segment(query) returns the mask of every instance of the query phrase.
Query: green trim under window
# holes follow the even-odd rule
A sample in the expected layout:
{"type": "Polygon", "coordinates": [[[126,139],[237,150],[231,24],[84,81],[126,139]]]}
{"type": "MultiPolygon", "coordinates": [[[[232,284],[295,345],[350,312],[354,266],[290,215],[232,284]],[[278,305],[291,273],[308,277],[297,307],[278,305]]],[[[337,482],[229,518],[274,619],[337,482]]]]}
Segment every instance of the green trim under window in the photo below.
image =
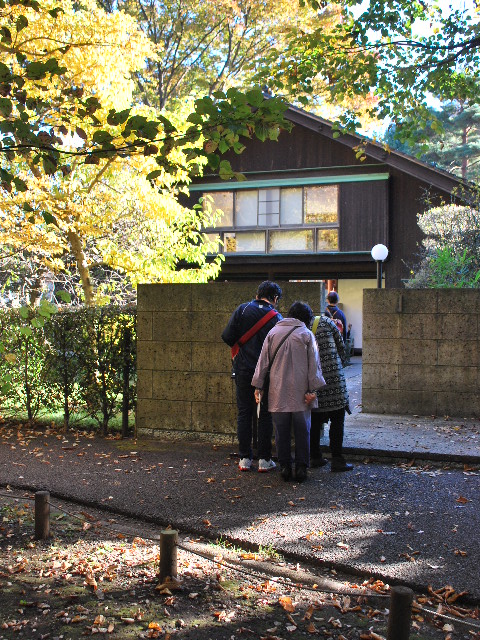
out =
{"type": "Polygon", "coordinates": [[[324,176],[297,178],[284,178],[265,180],[248,180],[234,183],[230,182],[194,184],[188,187],[190,192],[223,191],[228,191],[244,189],[253,189],[279,187],[288,187],[355,182],[363,182],[384,180],[388,180],[390,174],[386,173],[373,173],[371,174],[324,176]]]}

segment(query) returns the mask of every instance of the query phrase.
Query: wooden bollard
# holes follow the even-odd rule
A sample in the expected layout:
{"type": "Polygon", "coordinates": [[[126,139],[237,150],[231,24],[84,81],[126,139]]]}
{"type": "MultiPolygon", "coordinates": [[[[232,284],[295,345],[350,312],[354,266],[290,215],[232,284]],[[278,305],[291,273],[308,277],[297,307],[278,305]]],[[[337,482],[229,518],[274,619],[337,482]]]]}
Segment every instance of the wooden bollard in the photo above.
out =
{"type": "Polygon", "coordinates": [[[168,529],[166,530],[162,530],[160,534],[160,553],[159,576],[160,583],[164,583],[168,577],[173,578],[177,578],[177,553],[178,531],[168,529]]]}
{"type": "Polygon", "coordinates": [[[35,493],[35,540],[44,540],[48,538],[50,534],[50,495],[48,491],[39,491],[35,493]]]}
{"type": "Polygon", "coordinates": [[[413,592],[409,587],[397,586],[391,588],[390,604],[387,633],[387,640],[409,640],[411,625],[411,614],[413,598],[413,592]]]}

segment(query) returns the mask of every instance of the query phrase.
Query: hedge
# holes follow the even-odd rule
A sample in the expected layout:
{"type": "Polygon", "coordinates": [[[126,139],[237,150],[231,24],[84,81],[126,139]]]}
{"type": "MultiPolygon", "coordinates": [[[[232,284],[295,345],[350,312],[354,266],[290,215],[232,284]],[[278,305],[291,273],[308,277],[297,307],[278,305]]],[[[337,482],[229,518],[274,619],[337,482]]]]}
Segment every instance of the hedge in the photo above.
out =
{"type": "Polygon", "coordinates": [[[66,428],[91,418],[99,427],[102,435],[106,435],[112,417],[122,416],[122,435],[128,435],[128,413],[134,409],[136,401],[136,307],[107,307],[60,311],[44,300],[38,308],[24,307],[18,310],[0,310],[0,409],[4,417],[26,416],[30,420],[59,413],[66,428]]]}

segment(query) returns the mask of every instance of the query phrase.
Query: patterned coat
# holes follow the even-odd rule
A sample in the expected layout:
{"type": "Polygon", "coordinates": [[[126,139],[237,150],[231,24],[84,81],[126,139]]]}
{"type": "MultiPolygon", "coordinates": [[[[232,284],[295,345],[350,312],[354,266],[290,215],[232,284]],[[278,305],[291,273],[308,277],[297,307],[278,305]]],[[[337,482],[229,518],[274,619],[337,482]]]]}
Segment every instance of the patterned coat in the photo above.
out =
{"type": "Polygon", "coordinates": [[[326,382],[326,386],[317,391],[318,403],[318,407],[317,411],[327,412],[344,408],[348,405],[349,399],[343,368],[346,362],[345,346],[341,335],[334,322],[329,317],[321,315],[319,323],[315,335],[318,347],[323,376],[326,382]]]}

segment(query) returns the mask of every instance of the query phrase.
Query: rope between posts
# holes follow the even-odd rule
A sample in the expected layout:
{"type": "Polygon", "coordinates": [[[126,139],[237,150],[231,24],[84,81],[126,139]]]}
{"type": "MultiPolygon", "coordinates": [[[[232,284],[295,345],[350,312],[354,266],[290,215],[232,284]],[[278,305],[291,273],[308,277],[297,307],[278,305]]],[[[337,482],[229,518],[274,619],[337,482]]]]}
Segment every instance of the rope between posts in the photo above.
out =
{"type": "MultiPolygon", "coordinates": [[[[191,549],[177,542],[176,546],[186,552],[199,557],[213,563],[244,575],[262,580],[268,579],[269,581],[285,587],[301,589],[317,593],[328,593],[342,595],[348,595],[381,598],[389,598],[389,594],[385,594],[354,591],[342,591],[326,589],[315,589],[307,585],[302,585],[293,582],[289,582],[276,578],[271,578],[260,572],[244,569],[235,565],[228,563],[228,561],[217,559],[197,550],[191,549]]],[[[97,521],[98,525],[114,534],[120,534],[134,538],[138,537],[153,542],[159,542],[159,536],[153,537],[144,535],[140,536],[137,533],[123,529],[122,531],[101,521],[97,521]]],[[[59,505],[52,503],[48,503],[57,509],[83,522],[86,521],[82,518],[69,512],[59,505]]]]}
{"type": "MultiPolygon", "coordinates": [[[[222,560],[210,556],[197,550],[190,549],[177,542],[178,547],[186,552],[199,557],[213,563],[244,575],[262,580],[268,579],[271,582],[286,587],[300,589],[316,593],[329,593],[339,595],[343,595],[360,596],[368,598],[389,598],[388,594],[366,592],[357,590],[345,590],[341,591],[323,588],[319,589],[293,582],[287,582],[277,578],[273,578],[261,573],[241,568],[222,560]]],[[[98,525],[116,535],[120,534],[134,538],[138,537],[153,542],[159,542],[159,536],[153,537],[143,535],[139,537],[138,533],[130,531],[124,529],[121,531],[112,526],[97,520],[98,525]]],[[[81,517],[74,513],[68,511],[58,504],[53,503],[49,501],[48,505],[84,523],[85,517],[81,517]]],[[[0,495],[11,499],[22,500],[20,499],[34,500],[34,498],[23,496],[19,498],[0,493],[0,495]]]]}
{"type": "Polygon", "coordinates": [[[440,617],[445,619],[451,621],[471,627],[480,631],[480,625],[466,621],[466,620],[460,617],[451,616],[447,614],[441,613],[434,610],[431,610],[415,602],[415,609],[419,609],[427,613],[433,617],[440,617]]]}
{"type": "MultiPolygon", "coordinates": [[[[350,595],[369,598],[390,598],[389,594],[374,593],[354,591],[341,591],[322,588],[321,590],[305,585],[293,582],[289,582],[276,578],[272,578],[258,571],[247,570],[201,552],[197,550],[191,549],[177,542],[177,547],[188,553],[192,554],[207,560],[217,565],[227,568],[244,575],[262,580],[266,578],[271,582],[286,587],[299,589],[315,593],[328,593],[336,595],[350,595]]],[[[468,621],[462,618],[456,617],[429,609],[415,602],[415,613],[419,610],[424,612],[435,618],[441,618],[467,626],[480,631],[480,625],[468,621]]],[[[160,537],[140,536],[135,532],[124,530],[122,531],[93,518],[98,525],[114,534],[119,534],[136,538],[140,538],[153,542],[159,542],[160,537]]],[[[49,501],[47,504],[58,510],[83,523],[85,522],[85,516],[82,517],[65,509],[60,505],[49,501]]],[[[0,496],[15,500],[27,500],[34,501],[34,498],[27,496],[16,497],[6,494],[0,492],[0,496]]]]}

